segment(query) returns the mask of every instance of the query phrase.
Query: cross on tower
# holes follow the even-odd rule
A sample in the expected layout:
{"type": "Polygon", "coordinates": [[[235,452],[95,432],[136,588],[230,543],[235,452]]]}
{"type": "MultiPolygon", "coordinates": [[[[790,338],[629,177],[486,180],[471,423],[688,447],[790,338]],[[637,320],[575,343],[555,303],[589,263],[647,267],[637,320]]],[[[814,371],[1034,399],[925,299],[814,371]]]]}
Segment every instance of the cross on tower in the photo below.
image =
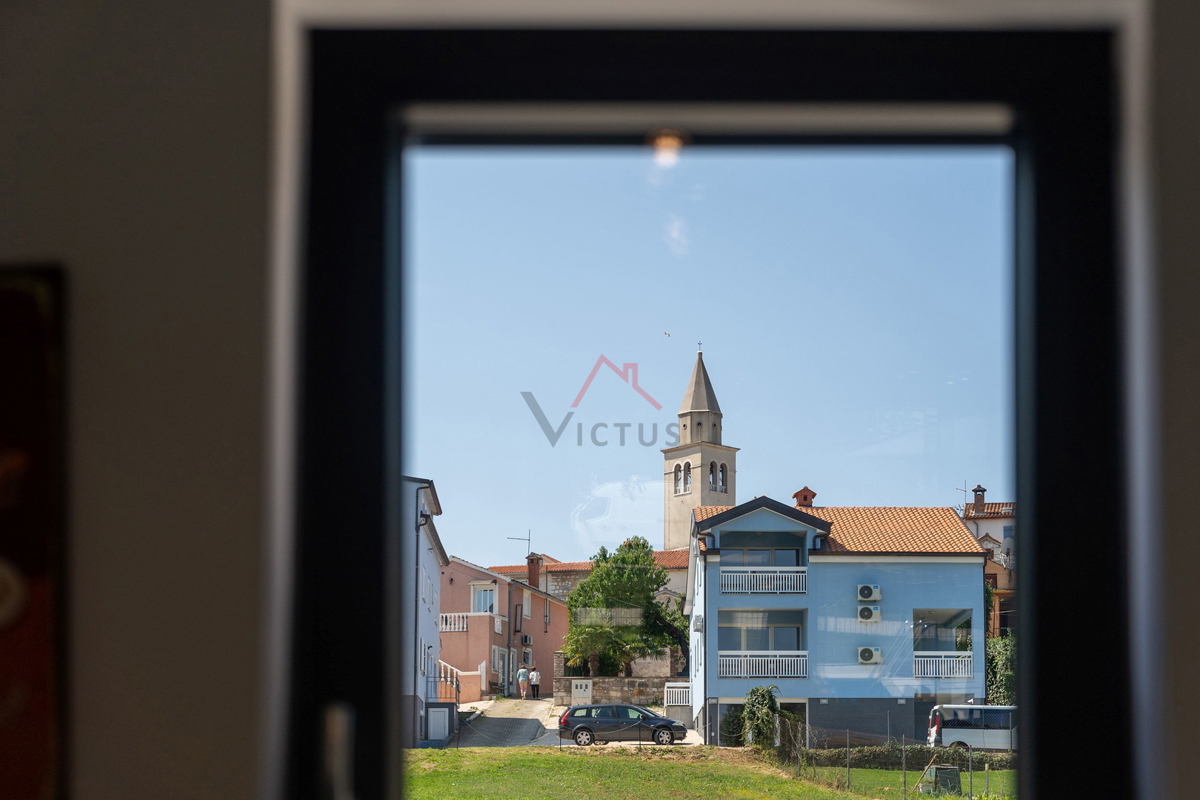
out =
{"type": "Polygon", "coordinates": [[[701,350],[702,350],[702,341],[698,341],[698,351],[701,350]]]}

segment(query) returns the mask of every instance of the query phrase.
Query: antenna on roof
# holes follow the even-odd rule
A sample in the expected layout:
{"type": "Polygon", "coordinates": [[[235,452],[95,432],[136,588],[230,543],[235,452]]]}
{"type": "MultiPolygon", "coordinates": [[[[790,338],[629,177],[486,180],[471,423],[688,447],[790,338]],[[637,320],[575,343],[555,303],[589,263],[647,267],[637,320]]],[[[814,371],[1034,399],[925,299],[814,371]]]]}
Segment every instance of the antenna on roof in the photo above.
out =
{"type": "Polygon", "coordinates": [[[527,545],[527,557],[531,552],[531,529],[527,529],[527,537],[505,537],[508,539],[513,540],[526,541],[527,545]]]}

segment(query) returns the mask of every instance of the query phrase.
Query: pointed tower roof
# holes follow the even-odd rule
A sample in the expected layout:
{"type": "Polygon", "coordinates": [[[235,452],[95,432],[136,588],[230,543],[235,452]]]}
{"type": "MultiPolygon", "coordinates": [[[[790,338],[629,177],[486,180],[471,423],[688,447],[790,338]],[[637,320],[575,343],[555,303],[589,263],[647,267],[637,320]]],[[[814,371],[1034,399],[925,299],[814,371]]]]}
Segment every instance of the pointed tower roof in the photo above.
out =
{"type": "Polygon", "coordinates": [[[698,352],[696,362],[679,413],[698,411],[708,411],[720,413],[720,408],[702,357],[702,352],[698,352]]]}

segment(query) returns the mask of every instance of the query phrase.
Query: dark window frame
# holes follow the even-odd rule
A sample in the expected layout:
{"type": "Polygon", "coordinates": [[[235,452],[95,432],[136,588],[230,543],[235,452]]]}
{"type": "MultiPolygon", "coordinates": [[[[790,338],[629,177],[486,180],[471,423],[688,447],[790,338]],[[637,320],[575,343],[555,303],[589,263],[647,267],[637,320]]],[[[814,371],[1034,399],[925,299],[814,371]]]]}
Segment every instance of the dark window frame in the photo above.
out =
{"type": "MultiPolygon", "coordinates": [[[[1113,30],[1052,31],[452,30],[310,30],[309,133],[303,208],[298,502],[286,795],[297,799],[319,796],[323,713],[329,703],[345,702],[356,708],[356,793],[379,798],[399,784],[391,732],[397,715],[388,650],[398,608],[387,612],[388,582],[397,572],[384,547],[397,525],[401,400],[400,202],[396,109],[411,102],[671,102],[675,101],[1004,103],[1014,108],[1017,124],[1009,140],[1016,152],[1017,524],[1025,533],[1019,558],[1022,666],[1018,691],[1030,725],[1022,733],[1022,796],[1127,796],[1133,793],[1134,756],[1129,726],[1110,723],[1131,718],[1127,543],[1112,518],[1125,519],[1116,168],[1118,88],[1113,30]],[[1090,597],[1091,613],[1076,621],[1069,637],[1038,623],[1034,610],[1070,606],[1072,582],[1040,577],[1038,565],[1080,565],[1102,590],[1090,597]],[[1107,703],[1081,707],[1068,721],[1038,709],[1077,690],[1081,652],[1089,653],[1086,669],[1104,677],[1107,703]],[[1089,743],[1089,755],[1106,770],[1067,774],[1052,765],[1071,761],[1080,729],[1110,732],[1089,743]],[[1050,534],[1082,528],[1094,531],[1104,558],[1078,553],[1070,537],[1050,534]],[[1063,503],[1081,484],[1105,503],[1063,503]]],[[[962,142],[965,138],[931,135],[902,141],[962,142]]],[[[812,143],[851,143],[855,137],[808,137],[812,143]]]]}

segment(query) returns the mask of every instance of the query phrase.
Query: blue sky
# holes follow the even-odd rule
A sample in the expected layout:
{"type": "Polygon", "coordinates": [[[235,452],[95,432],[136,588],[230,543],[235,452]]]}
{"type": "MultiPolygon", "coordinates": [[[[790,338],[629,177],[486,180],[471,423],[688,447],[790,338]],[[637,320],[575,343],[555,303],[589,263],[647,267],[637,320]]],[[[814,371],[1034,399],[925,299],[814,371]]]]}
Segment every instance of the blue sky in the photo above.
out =
{"type": "Polygon", "coordinates": [[[526,543],[506,539],[532,530],[532,548],[564,560],[583,559],[636,533],[662,547],[662,455],[666,425],[675,420],[699,342],[724,416],[723,443],[738,448],[738,501],[765,494],[785,502],[805,484],[817,491],[817,505],[956,505],[964,482],[987,486],[989,500],[1012,500],[1011,153],[1000,147],[911,148],[749,147],[685,149],[675,166],[656,165],[649,148],[416,148],[406,154],[405,181],[408,347],[406,472],[435,480],[444,511],[437,525],[449,552],[485,565],[523,561],[526,543]],[[569,407],[601,354],[619,364],[638,363],[640,385],[663,407],[657,411],[615,374],[603,368],[577,409],[569,407]],[[557,445],[551,446],[521,393],[530,392],[554,428],[573,413],[557,445]],[[657,425],[654,447],[638,444],[638,423],[646,440],[657,425]],[[620,447],[616,423],[631,424],[620,447]]]}

